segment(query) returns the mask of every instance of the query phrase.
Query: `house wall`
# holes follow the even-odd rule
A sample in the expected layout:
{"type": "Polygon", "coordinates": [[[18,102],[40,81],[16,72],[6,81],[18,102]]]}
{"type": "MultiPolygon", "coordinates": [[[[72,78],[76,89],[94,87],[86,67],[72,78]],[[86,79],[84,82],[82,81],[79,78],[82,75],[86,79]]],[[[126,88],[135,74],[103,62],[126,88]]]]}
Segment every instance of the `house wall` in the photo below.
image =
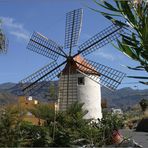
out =
{"type": "MultiPolygon", "coordinates": [[[[102,117],[101,100],[101,91],[100,84],[97,83],[91,79],[86,76],[85,77],[85,85],[79,85],[77,86],[78,98],[81,100],[79,101],[85,103],[83,107],[86,110],[88,110],[88,112],[85,116],[86,119],[94,118],[95,119],[99,119],[97,118],[101,119],[102,117]]],[[[83,74],[78,74],[78,78],[79,77],[83,76],[83,74]]],[[[99,77],[98,78],[99,80],[99,77]]]]}
{"type": "MultiPolygon", "coordinates": [[[[88,110],[88,114],[84,117],[88,119],[93,118],[95,119],[100,118],[100,119],[102,118],[101,101],[101,95],[100,84],[97,83],[92,80],[83,74],[78,73],[76,74],[71,74],[69,77],[69,86],[67,86],[68,81],[68,77],[67,75],[63,75],[60,77],[59,86],[59,109],[62,110],[66,110],[73,102],[78,101],[84,103],[84,107],[83,105],[84,110],[88,110]],[[78,77],[84,77],[85,81],[85,84],[83,85],[78,85],[77,81],[78,77]],[[68,96],[67,95],[67,87],[69,88],[68,91],[68,96]],[[67,97],[68,98],[68,102],[67,99],[67,97]]],[[[98,78],[99,80],[99,77],[98,78]]]]}
{"type": "Polygon", "coordinates": [[[64,75],[60,76],[59,85],[59,93],[58,97],[59,103],[59,110],[64,111],[73,104],[74,101],[75,103],[78,99],[77,94],[77,75],[75,74],[71,74],[70,76],[69,74],[69,79],[67,75],[64,75]],[[67,85],[68,84],[70,85],[67,85]]]}

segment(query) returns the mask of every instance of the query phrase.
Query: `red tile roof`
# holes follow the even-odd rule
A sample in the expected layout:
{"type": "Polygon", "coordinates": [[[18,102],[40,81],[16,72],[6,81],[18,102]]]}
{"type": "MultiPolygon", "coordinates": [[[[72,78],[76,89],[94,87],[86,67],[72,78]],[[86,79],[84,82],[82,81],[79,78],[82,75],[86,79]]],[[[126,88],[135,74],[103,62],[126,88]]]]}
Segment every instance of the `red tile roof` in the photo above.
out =
{"type": "Polygon", "coordinates": [[[75,58],[68,61],[67,62],[66,66],[65,67],[62,72],[62,74],[68,75],[66,74],[70,73],[77,73],[79,71],[83,73],[92,75],[96,75],[100,76],[100,73],[90,64],[89,64],[87,60],[82,57],[82,56],[79,55],[75,57],[75,58]]]}

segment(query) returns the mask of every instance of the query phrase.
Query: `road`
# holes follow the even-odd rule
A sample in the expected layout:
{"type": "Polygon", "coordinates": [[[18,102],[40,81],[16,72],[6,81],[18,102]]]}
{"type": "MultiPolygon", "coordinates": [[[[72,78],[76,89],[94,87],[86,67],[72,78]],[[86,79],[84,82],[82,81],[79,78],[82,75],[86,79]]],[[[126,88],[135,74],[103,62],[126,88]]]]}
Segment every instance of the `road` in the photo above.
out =
{"type": "Polygon", "coordinates": [[[138,132],[131,130],[124,129],[119,131],[121,132],[123,136],[128,137],[131,139],[134,139],[137,143],[141,145],[145,148],[148,148],[148,132],[138,132]]]}

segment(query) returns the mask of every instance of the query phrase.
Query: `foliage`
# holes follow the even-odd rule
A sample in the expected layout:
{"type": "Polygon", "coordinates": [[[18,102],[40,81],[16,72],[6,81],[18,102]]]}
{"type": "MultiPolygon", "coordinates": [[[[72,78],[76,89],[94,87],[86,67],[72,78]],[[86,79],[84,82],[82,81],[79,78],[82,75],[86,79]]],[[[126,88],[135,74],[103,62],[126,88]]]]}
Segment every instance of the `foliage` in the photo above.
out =
{"type": "Polygon", "coordinates": [[[69,142],[65,145],[66,147],[68,143],[71,144],[76,140],[80,138],[81,136],[82,128],[86,126],[87,125],[89,121],[85,119],[84,118],[84,117],[87,113],[87,111],[85,111],[82,109],[83,105],[83,103],[81,103],[75,102],[75,103],[71,105],[72,106],[68,108],[66,112],[60,112],[57,114],[56,123],[57,121],[56,130],[56,135],[59,134],[59,138],[60,137],[62,138],[64,134],[67,138],[67,142],[69,142]],[[58,131],[62,130],[61,131],[61,132],[58,131]]]}
{"type": "Polygon", "coordinates": [[[5,108],[1,109],[0,120],[0,147],[17,147],[22,145],[23,143],[24,138],[22,132],[20,131],[21,119],[21,115],[20,117],[18,113],[19,113],[17,109],[15,108],[7,107],[9,108],[5,108]]]}
{"type": "Polygon", "coordinates": [[[80,104],[77,102],[73,104],[65,113],[63,112],[58,115],[56,120],[57,122],[57,131],[60,131],[61,129],[63,130],[62,136],[64,133],[67,137],[67,142],[69,142],[64,146],[68,146],[68,144],[75,145],[84,146],[82,145],[97,146],[101,146],[106,144],[110,144],[112,140],[112,138],[111,136],[114,130],[117,130],[122,127],[123,122],[123,118],[119,117],[120,116],[109,114],[111,113],[106,113],[104,114],[102,119],[97,122],[89,119],[90,120],[84,118],[87,112],[83,110],[83,104],[80,104]],[[64,129],[65,130],[67,131],[64,132],[64,129]],[[63,117],[66,116],[66,118],[63,117]]]}
{"type": "Polygon", "coordinates": [[[99,126],[101,130],[103,139],[102,140],[103,143],[101,144],[112,144],[112,135],[114,131],[118,131],[121,127],[122,129],[124,119],[123,118],[123,117],[116,114],[108,113],[104,113],[102,120],[101,119],[100,124],[99,126]]]}
{"type": "Polygon", "coordinates": [[[25,136],[24,145],[22,146],[29,147],[46,147],[50,146],[50,145],[52,142],[52,138],[50,137],[50,133],[48,129],[46,127],[33,125],[26,122],[25,122],[21,125],[20,130],[23,131],[24,135],[25,135],[24,138],[25,136]],[[26,140],[26,144],[25,142],[26,140]]]}
{"type": "Polygon", "coordinates": [[[49,89],[50,95],[50,96],[52,99],[56,98],[57,99],[56,93],[55,90],[55,86],[54,82],[51,82],[49,89]]]}
{"type": "Polygon", "coordinates": [[[49,123],[54,121],[54,114],[55,116],[54,108],[51,107],[47,104],[40,104],[38,105],[33,108],[29,110],[33,115],[36,115],[34,116],[40,119],[43,119],[44,120],[46,125],[51,124],[49,123]]]}
{"type": "Polygon", "coordinates": [[[145,112],[148,107],[148,100],[144,99],[142,99],[139,103],[143,112],[145,112]]]}
{"type": "MultiPolygon", "coordinates": [[[[129,69],[136,70],[144,71],[148,72],[148,4],[146,0],[128,0],[130,1],[124,0],[113,0],[114,4],[106,0],[102,0],[100,1],[94,0],[94,1],[99,7],[104,9],[104,11],[103,11],[92,9],[100,13],[106,18],[115,24],[119,25],[123,27],[125,31],[122,34],[121,32],[122,40],[117,40],[118,46],[117,48],[126,55],[132,59],[139,62],[140,64],[139,66],[133,67],[128,66],[129,69]]],[[[142,79],[147,81],[148,77],[140,76],[128,76],[131,78],[142,79]]],[[[148,82],[139,81],[142,83],[148,85],[148,82]]]]}
{"type": "Polygon", "coordinates": [[[29,122],[23,121],[20,110],[7,108],[1,111],[0,120],[0,132],[1,130],[0,139],[0,146],[5,147],[59,147],[82,146],[100,146],[111,143],[111,136],[114,130],[116,130],[120,127],[121,123],[120,118],[114,115],[108,114],[108,113],[103,116],[102,120],[98,120],[98,122],[94,121],[90,119],[86,119],[84,118],[88,111],[83,110],[83,103],[77,103],[72,104],[70,108],[66,111],[60,111],[55,113],[50,107],[43,104],[33,109],[32,112],[37,117],[44,120],[46,124],[40,125],[42,126],[33,125],[29,122]]]}

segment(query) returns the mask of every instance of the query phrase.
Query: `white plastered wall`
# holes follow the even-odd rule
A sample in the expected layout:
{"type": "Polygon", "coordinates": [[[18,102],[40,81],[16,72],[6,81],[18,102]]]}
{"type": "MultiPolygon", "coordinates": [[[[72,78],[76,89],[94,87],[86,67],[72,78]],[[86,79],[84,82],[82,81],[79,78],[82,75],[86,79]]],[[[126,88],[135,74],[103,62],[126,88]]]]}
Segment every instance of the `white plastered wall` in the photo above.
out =
{"type": "MultiPolygon", "coordinates": [[[[77,77],[84,77],[85,79],[85,84],[83,85],[79,85],[77,84],[78,99],[80,99],[80,102],[84,103],[83,109],[88,110],[88,112],[85,117],[87,119],[93,118],[94,119],[99,119],[97,118],[101,119],[102,117],[101,100],[101,91],[100,84],[99,84],[95,82],[91,79],[86,76],[85,76],[82,74],[78,74],[77,77]]],[[[99,80],[99,77],[98,78],[99,80]]]]}
{"type": "MultiPolygon", "coordinates": [[[[85,104],[84,105],[83,107],[85,111],[86,109],[88,112],[85,117],[87,119],[93,118],[94,119],[101,119],[102,117],[101,100],[101,91],[100,84],[96,83],[96,82],[86,76],[86,75],[79,73],[73,75],[72,76],[71,74],[69,78],[71,83],[69,85],[69,95],[68,99],[69,101],[68,105],[69,107],[72,103],[72,101],[79,101],[85,104]],[[78,85],[77,81],[78,77],[84,77],[85,84],[83,85],[78,85]]],[[[63,75],[65,76],[61,76],[60,80],[59,91],[59,109],[62,110],[66,110],[67,94],[67,75],[63,75]]],[[[98,78],[99,80],[99,77],[98,78]]]]}

